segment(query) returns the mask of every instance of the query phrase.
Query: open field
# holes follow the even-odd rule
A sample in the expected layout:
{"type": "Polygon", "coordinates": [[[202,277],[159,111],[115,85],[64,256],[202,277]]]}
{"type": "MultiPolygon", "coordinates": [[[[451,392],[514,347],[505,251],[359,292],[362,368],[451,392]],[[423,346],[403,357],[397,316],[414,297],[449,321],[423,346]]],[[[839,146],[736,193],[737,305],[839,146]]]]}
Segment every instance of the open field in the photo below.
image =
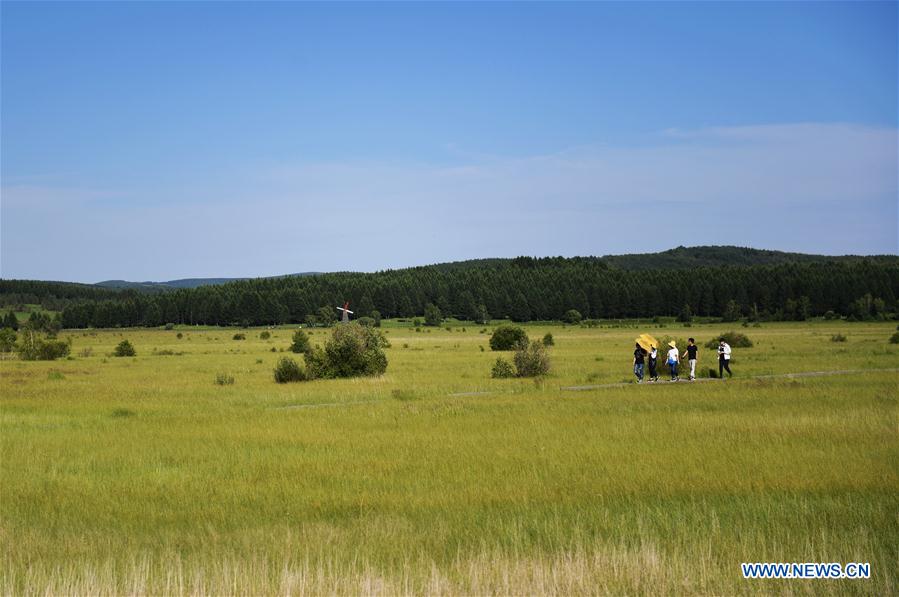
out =
{"type": "MultiPolygon", "coordinates": [[[[899,372],[878,370],[899,368],[899,345],[887,343],[896,323],[811,322],[746,328],[718,325],[586,329],[568,326],[526,326],[532,339],[554,334],[553,374],[542,380],[491,380],[488,373],[495,358],[480,325],[427,331],[387,325],[389,367],[383,378],[274,384],[271,370],[290,342],[291,329],[275,329],[270,340],[259,339],[260,330],[210,329],[71,331],[73,359],[49,362],[0,361],[0,591],[7,593],[485,594],[694,593],[854,593],[886,595],[899,593],[899,372]],[[647,384],[569,392],[560,387],[630,381],[633,337],[641,331],[704,342],[731,328],[749,335],[755,347],[734,350],[734,380],[692,384],[647,384]],[[740,562],[871,562],[871,580],[743,580],[740,562]],[[756,376],[839,369],[867,372],[824,377],[752,379],[756,376]],[[138,350],[134,359],[107,356],[124,337],[138,350]],[[235,376],[234,385],[214,385],[217,372],[235,376]],[[830,342],[840,332],[847,342],[830,342]],[[248,339],[231,340],[241,330],[248,339]]],[[[717,366],[712,351],[700,350],[700,369],[717,366]]],[[[313,330],[312,343],[323,342],[328,330],[313,330]]]]}

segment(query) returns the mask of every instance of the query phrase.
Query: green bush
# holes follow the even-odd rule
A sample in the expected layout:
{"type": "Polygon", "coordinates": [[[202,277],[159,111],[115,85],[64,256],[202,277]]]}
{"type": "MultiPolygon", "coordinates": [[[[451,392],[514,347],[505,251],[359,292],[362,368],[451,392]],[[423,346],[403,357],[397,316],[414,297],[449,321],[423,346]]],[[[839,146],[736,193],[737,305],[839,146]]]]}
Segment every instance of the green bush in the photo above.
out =
{"type": "Polygon", "coordinates": [[[127,339],[119,343],[116,347],[114,351],[114,356],[119,357],[123,357],[136,356],[136,352],[134,348],[127,339]]]}
{"type": "Polygon", "coordinates": [[[349,324],[339,326],[333,330],[331,338],[326,342],[324,349],[317,347],[305,353],[307,375],[311,378],[339,378],[361,376],[374,376],[383,374],[387,367],[387,357],[383,351],[384,347],[389,345],[385,337],[376,328],[360,325],[357,321],[349,324]]]}
{"type": "Polygon", "coordinates": [[[504,351],[517,349],[521,345],[527,345],[528,339],[526,332],[523,328],[504,324],[497,327],[491,336],[489,341],[491,350],[498,351],[504,351]]]}
{"type": "Polygon", "coordinates": [[[17,338],[16,332],[11,328],[3,328],[0,332],[0,352],[10,352],[14,349],[17,338]]]}
{"type": "Polygon", "coordinates": [[[579,311],[574,309],[569,309],[564,315],[562,319],[566,322],[572,324],[579,324],[583,319],[582,315],[579,311]]]}
{"type": "Polygon", "coordinates": [[[375,320],[371,317],[363,316],[356,320],[360,325],[368,327],[375,327],[375,320]]]}
{"type": "Polygon", "coordinates": [[[839,317],[834,311],[830,310],[829,310],[825,312],[823,316],[825,320],[830,321],[830,320],[839,319],[839,317]]]}
{"type": "Polygon", "coordinates": [[[547,347],[552,346],[555,344],[553,335],[550,333],[546,333],[548,334],[545,334],[542,340],[543,345],[547,347]]]}
{"type": "Polygon", "coordinates": [[[290,350],[295,353],[306,353],[311,349],[308,335],[301,329],[297,329],[294,333],[292,339],[292,343],[290,347],[290,350]]]}
{"type": "Polygon", "coordinates": [[[542,342],[535,341],[525,345],[520,345],[513,358],[516,369],[516,373],[518,377],[534,377],[544,375],[549,372],[550,366],[550,361],[548,353],[542,342]]]}
{"type": "Polygon", "coordinates": [[[25,339],[18,347],[18,351],[19,355],[22,360],[42,360],[49,361],[68,356],[70,352],[70,345],[66,342],[55,340],[51,340],[33,336],[29,336],[26,342],[25,339]]]}
{"type": "Polygon", "coordinates": [[[704,345],[706,349],[717,350],[719,343],[719,338],[724,338],[725,342],[733,348],[749,348],[753,346],[752,341],[744,334],[731,331],[729,332],[723,333],[710,340],[704,345]]]}
{"type": "Polygon", "coordinates": [[[288,357],[282,357],[278,362],[276,367],[273,372],[274,376],[274,380],[278,383],[283,383],[304,381],[308,378],[298,362],[293,359],[288,357]]]}
{"type": "Polygon", "coordinates": [[[271,333],[270,332],[266,330],[261,332],[259,337],[263,340],[267,340],[271,337],[271,333]]]}
{"type": "Polygon", "coordinates": [[[429,303],[425,306],[424,313],[424,324],[427,326],[440,326],[443,320],[442,314],[439,308],[435,304],[429,303]]]}
{"type": "Polygon", "coordinates": [[[899,344],[899,332],[896,332],[890,337],[889,342],[892,344],[899,344]]]}
{"type": "Polygon", "coordinates": [[[511,364],[500,356],[494,364],[491,371],[491,378],[510,378],[515,376],[514,370],[511,364]]]}
{"type": "Polygon", "coordinates": [[[175,326],[174,325],[173,323],[166,323],[164,327],[165,330],[169,331],[173,330],[175,326]]]}
{"type": "Polygon", "coordinates": [[[237,333],[235,334],[234,334],[232,339],[235,340],[245,340],[246,337],[244,333],[237,333]]]}
{"type": "Polygon", "coordinates": [[[844,335],[840,334],[836,334],[831,336],[831,341],[834,342],[846,342],[848,338],[844,335]]]}
{"type": "Polygon", "coordinates": [[[179,331],[176,335],[176,338],[180,340],[181,339],[183,338],[183,334],[180,332],[179,331]]]}

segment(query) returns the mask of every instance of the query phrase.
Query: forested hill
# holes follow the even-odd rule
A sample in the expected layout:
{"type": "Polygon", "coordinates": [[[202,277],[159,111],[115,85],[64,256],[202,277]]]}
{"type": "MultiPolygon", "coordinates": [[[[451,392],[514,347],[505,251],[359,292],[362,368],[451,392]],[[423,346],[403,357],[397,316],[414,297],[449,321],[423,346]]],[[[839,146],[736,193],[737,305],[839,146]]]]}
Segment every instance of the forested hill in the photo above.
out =
{"type": "Polygon", "coordinates": [[[611,266],[622,269],[633,270],[666,269],[686,269],[698,267],[772,265],[787,263],[832,262],[856,261],[863,259],[885,262],[895,261],[896,256],[873,256],[865,257],[849,255],[845,256],[831,256],[795,253],[728,246],[708,246],[680,247],[657,253],[616,255],[605,256],[600,259],[611,266]]]}
{"type": "Polygon", "coordinates": [[[65,327],[154,326],[166,323],[255,325],[304,322],[337,313],[334,307],[348,300],[357,316],[407,317],[421,316],[430,302],[446,315],[472,320],[507,317],[517,321],[559,319],[571,308],[593,319],[685,315],[800,319],[829,312],[865,317],[899,310],[899,256],[855,257],[792,256],[782,253],[723,247],[698,247],[642,256],[488,259],[368,273],[336,273],[299,277],[262,278],[148,294],[129,289],[117,291],[75,284],[0,280],[0,300],[9,305],[13,297],[45,300],[49,294],[62,303],[65,327]],[[658,267],[641,267],[641,259],[655,259],[658,267]]]}
{"type": "MultiPolygon", "coordinates": [[[[153,282],[149,281],[141,282],[133,282],[122,280],[109,280],[97,283],[95,285],[103,288],[116,289],[132,289],[144,292],[161,292],[183,288],[195,288],[200,286],[225,284],[230,282],[247,280],[251,278],[187,278],[161,282],[153,282]]],[[[305,272],[301,273],[288,274],[274,277],[283,277],[317,275],[317,272],[305,272]]]]}

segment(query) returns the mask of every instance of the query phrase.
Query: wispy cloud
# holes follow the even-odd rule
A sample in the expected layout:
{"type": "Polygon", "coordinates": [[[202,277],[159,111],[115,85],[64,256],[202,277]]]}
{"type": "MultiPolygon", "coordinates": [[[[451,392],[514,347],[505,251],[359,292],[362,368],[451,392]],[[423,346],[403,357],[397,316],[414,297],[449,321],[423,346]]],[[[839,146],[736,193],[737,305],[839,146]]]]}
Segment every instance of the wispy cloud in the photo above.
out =
{"type": "Polygon", "coordinates": [[[255,171],[237,171],[204,187],[204,180],[191,181],[192,189],[160,188],[109,190],[116,181],[90,188],[3,186],[3,276],[62,277],[92,279],[100,277],[162,278],[192,275],[269,274],[308,269],[370,269],[450,259],[513,254],[593,254],[662,248],[678,244],[731,243],[832,253],[897,251],[897,130],[848,124],[809,123],[664,131],[638,145],[583,147],[553,154],[524,157],[483,156],[460,159],[452,165],[383,160],[280,164],[255,171]],[[56,258],[44,258],[47,234],[39,241],[28,229],[37,222],[60,246],[56,258]],[[118,243],[130,244],[130,258],[109,250],[118,243]],[[78,259],[59,257],[70,246],[79,246],[78,259]],[[151,199],[181,197],[177,203],[151,199]],[[877,210],[863,218],[857,211],[877,210]]]}

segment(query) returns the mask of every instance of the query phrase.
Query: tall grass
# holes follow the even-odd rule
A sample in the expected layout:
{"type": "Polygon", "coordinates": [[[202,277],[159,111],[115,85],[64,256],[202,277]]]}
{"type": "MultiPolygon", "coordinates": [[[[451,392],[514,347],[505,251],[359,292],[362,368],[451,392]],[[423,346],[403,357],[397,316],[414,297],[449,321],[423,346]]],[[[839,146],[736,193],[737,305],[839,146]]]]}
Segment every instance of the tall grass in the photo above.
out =
{"type": "MultiPolygon", "coordinates": [[[[131,360],[89,356],[56,363],[5,361],[0,366],[0,591],[6,594],[504,594],[825,592],[895,594],[899,557],[899,445],[896,434],[898,372],[872,372],[823,378],[754,380],[749,375],[828,369],[899,368],[899,348],[884,341],[892,325],[831,323],[768,325],[751,333],[756,347],[735,352],[735,380],[561,392],[559,386],[628,380],[633,330],[528,327],[530,338],[555,335],[554,370],[544,382],[490,379],[491,355],[477,330],[424,333],[393,327],[386,376],[277,385],[270,375],[279,355],[267,351],[291,340],[284,330],[267,342],[250,333],[238,349],[223,330],[190,331],[179,341],[170,331],[127,331],[139,355],[131,360]],[[873,578],[867,581],[745,581],[739,570],[742,561],[870,561],[873,578]],[[208,382],[224,369],[239,377],[240,383],[223,389],[208,382]],[[185,349],[178,359],[158,359],[152,350],[185,349]],[[847,343],[834,344],[829,336],[851,328],[847,343]],[[65,378],[47,379],[51,369],[65,378]]],[[[105,355],[122,339],[116,331],[76,337],[73,350],[105,355]]],[[[721,330],[695,324],[690,333],[701,343],[721,330]]],[[[714,366],[713,355],[700,352],[700,365],[714,366]]]]}

